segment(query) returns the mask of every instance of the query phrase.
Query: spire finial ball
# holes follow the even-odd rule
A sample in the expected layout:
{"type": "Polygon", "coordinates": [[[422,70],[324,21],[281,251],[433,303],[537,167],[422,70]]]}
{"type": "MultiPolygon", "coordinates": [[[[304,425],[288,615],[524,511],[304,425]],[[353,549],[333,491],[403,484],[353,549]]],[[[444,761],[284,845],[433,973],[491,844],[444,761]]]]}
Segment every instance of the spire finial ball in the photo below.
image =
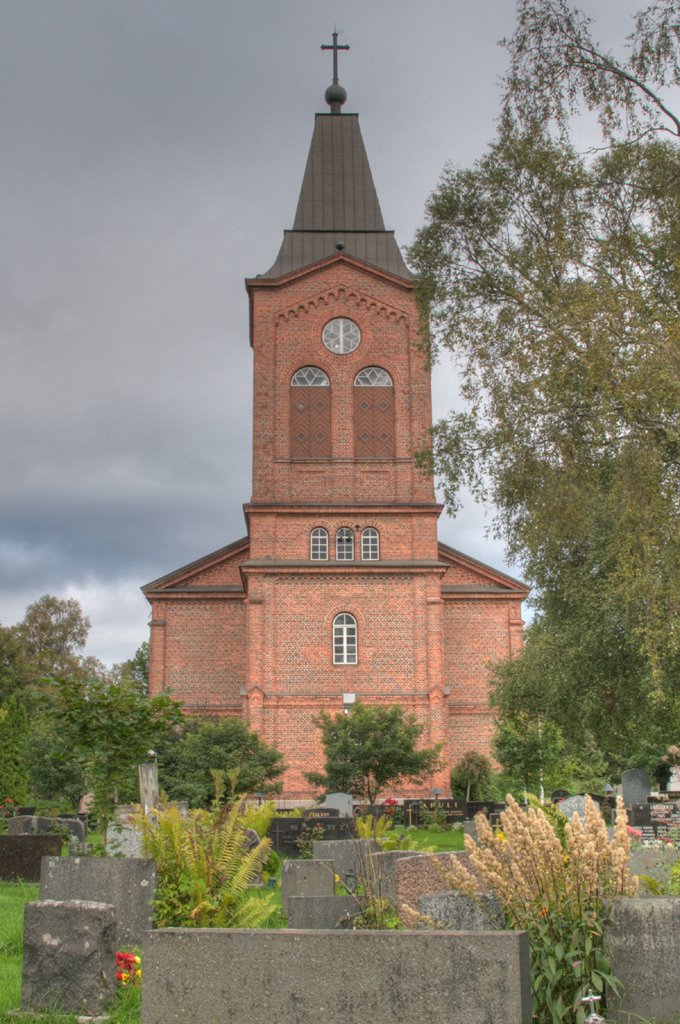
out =
{"type": "Polygon", "coordinates": [[[335,104],[342,106],[345,102],[347,98],[347,91],[338,83],[334,83],[329,85],[325,92],[325,101],[331,106],[335,104]]]}

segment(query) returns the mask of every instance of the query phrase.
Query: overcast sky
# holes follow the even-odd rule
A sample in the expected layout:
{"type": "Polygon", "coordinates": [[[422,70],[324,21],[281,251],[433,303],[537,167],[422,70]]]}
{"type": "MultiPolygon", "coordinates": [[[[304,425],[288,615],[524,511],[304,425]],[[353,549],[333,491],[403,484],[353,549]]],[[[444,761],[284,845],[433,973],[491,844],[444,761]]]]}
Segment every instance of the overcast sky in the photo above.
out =
{"type": "MultiPolygon", "coordinates": [[[[108,662],[129,658],[147,634],[148,606],[138,587],[245,534],[242,504],[250,498],[251,372],[245,279],[268,269],[293,218],[313,125],[331,75],[331,56],[320,51],[336,24],[351,52],[340,55],[340,78],[350,94],[344,110],[358,112],[385,220],[403,246],[411,242],[445,161],[469,165],[493,136],[504,53],[497,41],[514,29],[514,0],[249,0],[1,0],[0,57],[0,623],[18,622],[28,604],[44,593],[77,597],[93,622],[88,651],[108,662]]],[[[454,521],[443,516],[439,535],[448,543],[509,572],[501,543],[486,536],[484,510],[468,505],[454,521]]],[[[595,34],[611,45],[625,35],[638,0],[582,0],[598,21],[595,34]]],[[[443,415],[456,398],[451,369],[439,365],[433,378],[434,415],[443,415]]]]}

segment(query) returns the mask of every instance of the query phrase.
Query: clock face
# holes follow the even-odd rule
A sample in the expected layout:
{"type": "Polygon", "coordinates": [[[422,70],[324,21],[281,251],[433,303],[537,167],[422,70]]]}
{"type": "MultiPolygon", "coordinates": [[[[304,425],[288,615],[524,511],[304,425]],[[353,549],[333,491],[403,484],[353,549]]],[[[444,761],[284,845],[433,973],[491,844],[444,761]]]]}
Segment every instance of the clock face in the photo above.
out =
{"type": "Polygon", "coordinates": [[[359,327],[354,321],[346,318],[335,318],[327,323],[323,330],[322,337],[325,347],[330,351],[337,354],[346,354],[354,351],[359,345],[361,338],[359,327]]]}

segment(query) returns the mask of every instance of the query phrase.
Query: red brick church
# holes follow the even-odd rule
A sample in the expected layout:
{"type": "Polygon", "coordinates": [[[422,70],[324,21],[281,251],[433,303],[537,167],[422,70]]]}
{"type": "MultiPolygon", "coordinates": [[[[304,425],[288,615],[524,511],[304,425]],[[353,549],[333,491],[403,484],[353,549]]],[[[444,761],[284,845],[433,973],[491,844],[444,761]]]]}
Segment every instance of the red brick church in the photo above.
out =
{"type": "Polygon", "coordinates": [[[331,112],[317,115],[293,227],[287,231],[272,268],[247,280],[254,379],[252,498],[244,507],[247,535],[142,587],[152,607],[150,693],[168,689],[195,716],[240,716],[286,756],[285,795],[290,798],[312,795],[302,772],[322,767],[321,746],[311,719],[322,708],[338,713],[358,699],[368,704],[400,704],[424,722],[423,743],[444,742],[444,769],[427,786],[448,790],[448,768],[472,747],[488,753],[492,727],[487,701],[488,663],[515,653],[522,643],[521,605],[528,588],[506,575],[438,541],[434,480],[414,467],[413,452],[427,443],[431,417],[430,378],[418,340],[419,315],[414,298],[414,282],[391,231],[385,228],[356,113],[341,113],[345,95],[336,75],[325,96],[331,112]]]}

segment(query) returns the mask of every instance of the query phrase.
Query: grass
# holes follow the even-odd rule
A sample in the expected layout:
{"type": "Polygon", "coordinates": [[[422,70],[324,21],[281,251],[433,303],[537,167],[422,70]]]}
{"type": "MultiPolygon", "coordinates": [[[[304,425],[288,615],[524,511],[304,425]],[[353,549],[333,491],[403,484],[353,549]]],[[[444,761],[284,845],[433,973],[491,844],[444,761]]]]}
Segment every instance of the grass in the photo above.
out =
{"type": "MultiPolygon", "coordinates": [[[[39,898],[39,884],[0,882],[0,1024],[74,1024],[76,1016],[52,1012],[23,1016],[18,1020],[6,1012],[20,1007],[21,989],[21,973],[23,942],[23,916],[25,903],[39,898]]],[[[140,988],[120,989],[110,1017],[110,1024],[140,1024],[140,988]]]]}
{"type": "MultiPolygon", "coordinates": [[[[434,848],[436,852],[459,851],[464,850],[464,834],[462,829],[437,832],[428,829],[410,828],[404,833],[409,839],[413,839],[424,848],[434,848]]],[[[397,825],[394,831],[400,831],[397,825]]]]}

